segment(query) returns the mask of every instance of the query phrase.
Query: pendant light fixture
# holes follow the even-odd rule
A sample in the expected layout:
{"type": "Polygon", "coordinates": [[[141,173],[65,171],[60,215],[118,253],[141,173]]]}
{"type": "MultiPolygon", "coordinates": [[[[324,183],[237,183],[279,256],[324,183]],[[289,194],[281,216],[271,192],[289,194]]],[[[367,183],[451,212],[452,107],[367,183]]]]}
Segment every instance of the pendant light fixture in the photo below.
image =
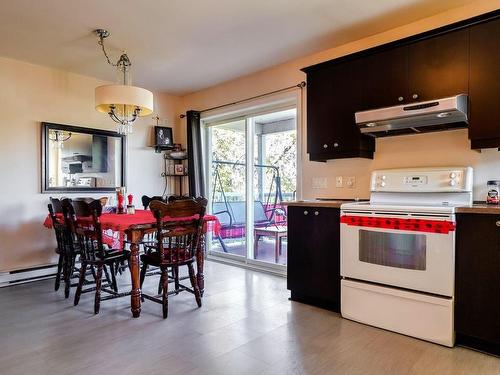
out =
{"type": "Polygon", "coordinates": [[[108,64],[117,68],[117,84],[106,85],[100,86],[95,89],[95,107],[97,111],[108,114],[119,125],[117,130],[119,134],[128,134],[132,133],[132,124],[137,118],[150,115],[153,111],[153,92],[136,86],[132,86],[131,82],[130,73],[131,62],[126,53],[122,54],[115,64],[111,61],[104,47],[104,40],[111,34],[106,30],[102,29],[98,29],[94,31],[99,38],[98,43],[101,47],[108,64]]]}

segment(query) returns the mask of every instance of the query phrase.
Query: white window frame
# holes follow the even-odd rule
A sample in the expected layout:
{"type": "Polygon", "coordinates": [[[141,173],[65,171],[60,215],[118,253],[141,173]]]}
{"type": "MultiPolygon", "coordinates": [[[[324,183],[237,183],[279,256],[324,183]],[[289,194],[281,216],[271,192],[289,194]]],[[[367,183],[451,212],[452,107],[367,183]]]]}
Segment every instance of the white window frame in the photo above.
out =
{"type": "MultiPolygon", "coordinates": [[[[246,234],[246,257],[230,254],[209,252],[206,256],[210,259],[241,266],[246,268],[257,269],[281,275],[286,275],[286,266],[252,259],[253,255],[254,236],[247,233],[254,233],[253,212],[253,203],[254,199],[253,186],[254,163],[247,162],[254,159],[254,129],[253,118],[257,116],[288,109],[296,108],[296,132],[297,136],[296,163],[297,167],[296,182],[296,199],[302,199],[302,169],[303,139],[305,134],[302,107],[303,99],[301,90],[294,91],[271,95],[258,99],[208,112],[202,112],[200,121],[203,131],[202,144],[206,162],[204,166],[205,176],[208,183],[211,170],[212,156],[209,127],[230,121],[245,120],[246,144],[246,155],[245,162],[247,166],[246,171],[246,215],[247,225],[245,229],[246,234]]],[[[211,194],[207,192],[208,205],[211,209],[211,194]]],[[[208,237],[207,242],[211,241],[211,236],[208,237]]],[[[207,183],[207,190],[211,187],[207,183]]]]}

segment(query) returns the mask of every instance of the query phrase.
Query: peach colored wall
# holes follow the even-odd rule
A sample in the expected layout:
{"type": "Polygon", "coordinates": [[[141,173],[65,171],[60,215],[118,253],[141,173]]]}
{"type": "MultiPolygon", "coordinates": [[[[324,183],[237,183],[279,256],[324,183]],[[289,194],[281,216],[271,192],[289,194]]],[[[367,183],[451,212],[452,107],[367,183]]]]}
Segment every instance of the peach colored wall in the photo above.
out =
{"type": "MultiPolygon", "coordinates": [[[[467,138],[467,130],[422,135],[397,137],[377,140],[377,149],[374,160],[358,159],[335,160],[324,163],[309,162],[305,149],[305,134],[302,146],[302,166],[300,182],[302,186],[303,198],[307,199],[322,196],[333,196],[341,198],[368,197],[369,193],[368,188],[369,174],[373,169],[384,168],[437,165],[472,165],[475,169],[475,199],[484,199],[486,179],[494,177],[500,179],[500,153],[495,150],[485,150],[481,153],[470,150],[470,144],[467,138]],[[335,188],[335,179],[336,175],[357,177],[355,189],[335,188]],[[312,189],[311,182],[312,177],[326,177],[328,181],[328,189],[312,189]]],[[[305,75],[298,69],[317,63],[416,34],[500,8],[500,0],[481,0],[413,23],[295,60],[203,90],[182,97],[179,113],[189,109],[202,109],[235,101],[295,84],[305,79],[305,75]]],[[[178,132],[185,141],[185,120],[178,132]]],[[[301,127],[305,130],[305,109],[301,127]]]]}
{"type": "MultiPolygon", "coordinates": [[[[41,224],[46,216],[49,194],[40,194],[41,138],[40,122],[44,121],[81,126],[114,130],[116,126],[107,116],[94,111],[94,88],[103,82],[96,79],[0,57],[0,101],[2,108],[2,119],[0,126],[0,271],[4,271],[51,263],[55,260],[54,253],[55,242],[53,232],[44,228],[41,224]]],[[[163,181],[160,175],[163,163],[161,156],[145,146],[152,143],[152,126],[155,122],[149,118],[137,120],[134,134],[128,138],[128,188],[137,198],[144,194],[161,194],[163,190],[163,181]]],[[[178,98],[163,94],[155,94],[155,110],[171,124],[175,123],[175,109],[179,104],[178,98]]],[[[135,204],[140,205],[139,199],[135,199],[135,204]]]]}

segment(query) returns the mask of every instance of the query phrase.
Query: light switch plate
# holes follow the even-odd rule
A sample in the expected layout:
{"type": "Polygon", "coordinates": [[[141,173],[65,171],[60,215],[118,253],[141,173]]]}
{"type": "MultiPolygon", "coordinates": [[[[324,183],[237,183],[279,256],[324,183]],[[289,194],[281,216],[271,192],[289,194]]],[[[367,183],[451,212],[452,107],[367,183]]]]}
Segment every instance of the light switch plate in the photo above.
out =
{"type": "Polygon", "coordinates": [[[336,188],[343,188],[343,177],[341,176],[336,176],[335,178],[336,184],[336,188]]]}
{"type": "Polygon", "coordinates": [[[327,178],[325,177],[313,177],[312,180],[312,188],[315,189],[326,189],[327,187],[327,178]]]}

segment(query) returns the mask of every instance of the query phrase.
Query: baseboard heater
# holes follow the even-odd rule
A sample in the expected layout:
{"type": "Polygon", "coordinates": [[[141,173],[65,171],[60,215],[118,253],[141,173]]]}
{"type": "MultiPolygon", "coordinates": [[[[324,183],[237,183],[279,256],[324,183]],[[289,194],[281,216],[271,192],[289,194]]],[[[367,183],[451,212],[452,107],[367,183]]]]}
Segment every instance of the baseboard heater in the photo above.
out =
{"type": "Polygon", "coordinates": [[[17,270],[6,272],[0,272],[0,288],[14,285],[37,281],[49,278],[54,278],[57,272],[57,264],[49,265],[17,270]]]}

